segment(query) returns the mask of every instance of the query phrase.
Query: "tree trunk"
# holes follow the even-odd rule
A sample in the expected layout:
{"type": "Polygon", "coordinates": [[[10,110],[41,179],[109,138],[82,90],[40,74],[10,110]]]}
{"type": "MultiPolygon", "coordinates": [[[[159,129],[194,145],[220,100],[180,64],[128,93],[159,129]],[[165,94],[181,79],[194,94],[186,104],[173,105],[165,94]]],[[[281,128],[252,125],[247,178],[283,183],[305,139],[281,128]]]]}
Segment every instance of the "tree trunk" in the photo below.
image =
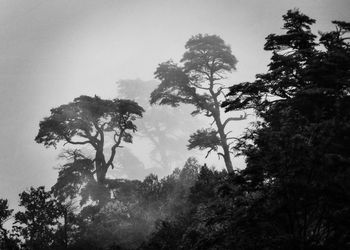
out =
{"type": "Polygon", "coordinates": [[[106,165],[105,158],[104,160],[104,155],[102,150],[98,150],[96,153],[95,161],[96,175],[97,182],[100,184],[103,184],[105,180],[106,175],[108,168],[106,165]]]}
{"type": "Polygon", "coordinates": [[[107,169],[104,163],[103,165],[103,162],[97,162],[97,160],[95,164],[96,168],[96,178],[98,183],[100,184],[104,184],[106,177],[107,169]]]}
{"type": "Polygon", "coordinates": [[[217,126],[222,148],[224,153],[223,152],[223,157],[225,162],[226,168],[229,173],[233,173],[234,172],[232,163],[230,155],[229,147],[227,143],[227,140],[226,135],[224,131],[224,128],[221,122],[220,117],[218,117],[218,120],[216,119],[215,118],[217,126]]]}
{"type": "Polygon", "coordinates": [[[214,103],[212,114],[216,124],[218,131],[220,139],[222,150],[223,148],[223,156],[225,163],[227,171],[230,173],[234,172],[232,163],[230,155],[229,147],[227,143],[227,138],[224,129],[224,127],[221,121],[220,114],[220,109],[221,107],[216,95],[213,89],[214,84],[213,71],[209,80],[210,82],[210,87],[209,91],[213,99],[214,103]]]}

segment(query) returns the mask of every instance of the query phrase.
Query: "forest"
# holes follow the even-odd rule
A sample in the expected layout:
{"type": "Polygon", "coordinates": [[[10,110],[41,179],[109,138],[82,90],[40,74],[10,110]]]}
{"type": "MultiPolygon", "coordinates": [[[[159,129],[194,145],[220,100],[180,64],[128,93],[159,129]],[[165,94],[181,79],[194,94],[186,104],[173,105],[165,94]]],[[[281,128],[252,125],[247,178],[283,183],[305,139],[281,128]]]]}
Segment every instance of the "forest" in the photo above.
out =
{"type": "MultiPolygon", "coordinates": [[[[295,250],[350,250],[350,23],[343,21],[333,21],[333,30],[316,34],[311,30],[315,20],[294,8],[283,15],[282,33],[267,35],[263,49],[272,53],[267,72],[257,74],[254,81],[234,84],[226,81],[235,68],[239,59],[234,56],[229,45],[219,35],[195,34],[185,43],[185,51],[179,62],[171,60],[160,63],[153,74],[158,81],[146,98],[136,98],[129,95],[128,81],[119,83],[120,95],[114,99],[104,99],[98,96],[80,95],[70,102],[51,109],[49,115],[40,121],[35,141],[44,147],[64,149],[60,157],[65,163],[57,171],[57,182],[51,187],[32,187],[19,194],[19,211],[14,212],[5,196],[0,198],[0,249],[11,250],[122,250],[221,249],[254,250],[272,249],[295,250]],[[193,156],[172,169],[162,178],[150,173],[143,179],[112,178],[109,174],[116,167],[115,163],[125,145],[135,143],[133,137],[139,133],[153,140],[153,144],[160,148],[166,144],[178,147],[175,139],[166,135],[172,128],[163,127],[157,116],[173,112],[176,118],[172,124],[181,128],[182,113],[211,120],[207,128],[196,127],[189,137],[185,150],[200,149],[203,159],[213,154],[226,168],[218,169],[201,163],[193,156]],[[247,120],[250,115],[257,117],[240,137],[232,137],[230,129],[238,121],[247,120]],[[239,156],[245,158],[245,168],[237,168],[231,159],[239,156]],[[89,148],[88,153],[81,148],[89,148]]],[[[158,164],[165,164],[170,155],[166,151],[157,153],[158,164]]],[[[125,162],[133,169],[135,162],[125,162]]]]}

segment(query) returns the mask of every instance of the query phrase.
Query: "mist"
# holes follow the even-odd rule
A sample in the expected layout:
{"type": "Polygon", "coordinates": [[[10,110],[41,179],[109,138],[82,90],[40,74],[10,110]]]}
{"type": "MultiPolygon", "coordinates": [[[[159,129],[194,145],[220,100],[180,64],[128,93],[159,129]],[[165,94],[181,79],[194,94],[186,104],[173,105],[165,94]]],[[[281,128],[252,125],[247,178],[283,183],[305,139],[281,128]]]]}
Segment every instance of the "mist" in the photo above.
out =
{"type": "Polygon", "coordinates": [[[347,80],[348,26],[335,20],[348,22],[349,1],[325,1],[239,1],[165,1],[155,0],[145,1],[79,0],[75,1],[1,0],[0,8],[0,138],[0,249],[182,249],[255,249],[246,242],[258,242],[256,246],[265,247],[264,230],[275,247],[289,245],[277,239],[290,239],[292,249],[310,249],[313,244],[326,249],[336,241],[348,243],[348,238],[337,238],[338,233],[348,235],[343,224],[329,221],[336,215],[326,209],[346,211],[347,192],[334,190],[347,190],[341,176],[347,176],[347,155],[341,150],[347,143],[347,80]],[[304,41],[289,41],[292,28],[298,14],[305,23],[301,30],[306,33],[304,41]],[[26,218],[30,221],[43,221],[32,234],[26,235],[26,218]],[[35,204],[39,219],[27,218],[30,208],[29,204],[35,204]],[[310,214],[305,215],[306,221],[298,217],[310,198],[310,214]],[[280,204],[293,211],[286,215],[270,204],[280,204]],[[298,42],[305,43],[306,52],[294,47],[298,42]],[[312,201],[325,209],[324,215],[314,207],[312,201]],[[334,189],[323,187],[322,181],[336,185],[334,189]],[[274,222],[269,216],[270,212],[281,215],[274,222]],[[303,183],[308,177],[317,187],[303,183]],[[303,239],[296,235],[299,229],[306,235],[303,239]],[[317,194],[327,192],[334,194],[326,197],[317,194]],[[281,107],[272,103],[282,99],[281,107]],[[298,186],[307,191],[303,195],[298,186]],[[257,226],[254,231],[248,224],[257,226]],[[269,226],[261,226],[264,220],[269,226]],[[286,235],[275,235],[283,231],[286,235]]]}

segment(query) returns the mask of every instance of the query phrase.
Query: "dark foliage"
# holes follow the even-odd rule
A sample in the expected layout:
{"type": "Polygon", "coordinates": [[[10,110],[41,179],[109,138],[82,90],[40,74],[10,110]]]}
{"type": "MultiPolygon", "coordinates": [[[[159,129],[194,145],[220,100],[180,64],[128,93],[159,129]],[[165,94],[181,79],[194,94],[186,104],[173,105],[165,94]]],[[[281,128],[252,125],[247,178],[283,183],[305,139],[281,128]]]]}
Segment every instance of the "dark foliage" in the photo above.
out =
{"type": "Polygon", "coordinates": [[[247,133],[244,141],[236,145],[237,149],[247,156],[247,167],[241,173],[245,183],[250,184],[253,193],[259,194],[259,199],[253,203],[260,209],[249,213],[250,217],[258,219],[256,223],[265,222],[265,230],[256,235],[260,247],[280,249],[347,249],[350,245],[350,232],[349,183],[345,180],[350,177],[350,153],[349,149],[350,141],[350,91],[350,46],[346,37],[349,31],[349,24],[344,22],[333,22],[336,26],[336,31],[322,33],[318,43],[315,40],[316,36],[311,33],[310,25],[316,22],[295,9],[284,15],[286,33],[282,35],[269,35],[264,48],[273,52],[268,73],[258,75],[255,82],[236,85],[230,88],[230,98],[225,105],[228,110],[253,107],[263,119],[253,131],[247,133]]]}
{"type": "Polygon", "coordinates": [[[70,103],[51,109],[51,115],[40,122],[40,128],[38,134],[35,139],[37,143],[42,143],[46,146],[56,146],[58,142],[64,142],[73,145],[90,145],[95,152],[94,162],[96,179],[98,183],[103,184],[105,180],[108,169],[114,167],[113,162],[117,148],[121,147],[122,142],[128,143],[132,143],[132,133],[136,131],[136,126],[134,122],[137,118],[141,117],[144,111],[143,108],[133,101],[125,99],[104,100],[98,97],[80,96],[70,103]],[[113,139],[113,143],[110,149],[110,156],[106,160],[104,149],[107,138],[105,138],[106,133],[110,133],[113,139]]]}
{"type": "MultiPolygon", "coordinates": [[[[242,83],[232,86],[226,100],[223,104],[227,111],[253,108],[260,118],[234,146],[239,153],[246,156],[247,167],[238,171],[217,171],[206,166],[200,167],[195,158],[189,158],[182,169],[175,169],[173,173],[161,179],[152,174],[143,180],[107,179],[100,186],[94,176],[94,160],[87,158],[75,151],[70,153],[74,160],[60,169],[58,181],[53,189],[60,200],[75,199],[78,192],[82,195],[82,209],[73,213],[71,207],[60,203],[41,187],[20,194],[21,204],[26,210],[15,215],[16,223],[13,231],[17,233],[17,238],[4,228],[3,224],[12,214],[6,200],[0,199],[0,246],[5,249],[17,249],[20,242],[22,249],[90,249],[94,250],[119,249],[141,249],[145,250],[170,249],[216,250],[223,249],[254,250],[337,250],[350,249],[350,64],[349,23],[334,21],[335,31],[320,34],[319,40],[311,31],[311,25],[316,21],[296,10],[290,10],[283,16],[285,33],[280,35],[272,34],[266,38],[265,50],[273,52],[267,73],[257,75],[255,81],[242,83]],[[90,198],[105,202],[93,202],[90,198]]],[[[236,62],[229,49],[219,37],[197,35],[187,42],[182,68],[170,62],[159,65],[156,74],[162,82],[152,94],[152,102],[176,106],[183,102],[194,104],[200,113],[212,104],[210,95],[198,95],[195,84],[210,79],[210,72],[217,74],[233,69],[236,62]],[[208,68],[208,58],[222,58],[208,68]]],[[[53,144],[69,135],[95,132],[97,141],[102,139],[102,134],[92,122],[91,127],[81,127],[83,121],[71,119],[57,125],[55,135],[49,133],[41,139],[53,144]]],[[[222,138],[213,129],[201,129],[191,137],[189,148],[201,147],[215,150],[222,144],[222,138]]],[[[95,107],[95,97],[92,108],[90,119],[113,103],[107,101],[106,105],[95,107]]]]}
{"type": "Polygon", "coordinates": [[[156,225],[166,218],[174,218],[179,214],[187,212],[187,201],[191,188],[197,179],[200,166],[194,158],[189,158],[185,165],[182,169],[176,169],[171,175],[159,180],[157,176],[152,174],[146,177],[143,181],[119,179],[111,180],[107,180],[107,185],[109,189],[113,194],[113,199],[102,206],[98,205],[87,205],[77,216],[77,231],[75,238],[70,246],[73,249],[84,249],[84,247],[107,249],[113,246],[122,249],[134,249],[141,245],[155,229],[156,225]]]}
{"type": "Polygon", "coordinates": [[[24,212],[20,211],[15,214],[15,225],[14,229],[18,236],[23,238],[24,242],[23,245],[23,249],[36,250],[54,249],[56,243],[55,232],[59,225],[59,219],[62,217],[64,208],[57,200],[53,198],[51,192],[46,192],[44,187],[40,187],[36,189],[32,187],[29,192],[22,192],[20,195],[20,206],[24,207],[24,212]]]}
{"type": "Polygon", "coordinates": [[[284,17],[286,33],[281,35],[273,34],[267,37],[265,49],[273,52],[268,73],[257,75],[256,81],[231,86],[228,100],[223,104],[227,111],[254,108],[261,119],[234,147],[246,157],[247,167],[233,175],[220,174],[203,168],[197,182],[191,190],[188,203],[192,210],[174,220],[167,220],[160,225],[143,249],[350,249],[350,195],[349,191],[350,163],[349,147],[350,143],[350,46],[348,42],[349,23],[335,21],[336,31],[322,33],[318,43],[309,26],[316,21],[295,10],[290,10],[284,17]],[[173,233],[177,233],[176,237],[169,237],[173,233]]]}
{"type": "Polygon", "coordinates": [[[213,151],[224,158],[226,167],[229,172],[233,171],[231,156],[231,151],[229,147],[230,139],[225,131],[225,127],[229,122],[246,119],[243,117],[223,120],[220,116],[221,111],[220,107],[225,95],[225,87],[221,82],[225,77],[225,75],[235,69],[237,61],[230,48],[219,36],[198,34],[189,39],[185,46],[186,50],[181,60],[184,66],[179,66],[170,60],[159,65],[155,73],[155,77],[161,81],[159,85],[151,94],[150,104],[168,105],[173,107],[177,107],[181,104],[189,104],[195,107],[195,110],[190,114],[195,115],[202,114],[212,119],[216,127],[199,130],[191,136],[190,140],[189,149],[198,148],[202,150],[208,149],[207,156],[213,151]]]}
{"type": "Polygon", "coordinates": [[[4,223],[8,221],[11,217],[13,210],[8,208],[8,200],[4,199],[0,199],[0,249],[13,250],[14,250],[18,249],[17,244],[17,240],[14,239],[8,230],[4,227],[4,223]]]}

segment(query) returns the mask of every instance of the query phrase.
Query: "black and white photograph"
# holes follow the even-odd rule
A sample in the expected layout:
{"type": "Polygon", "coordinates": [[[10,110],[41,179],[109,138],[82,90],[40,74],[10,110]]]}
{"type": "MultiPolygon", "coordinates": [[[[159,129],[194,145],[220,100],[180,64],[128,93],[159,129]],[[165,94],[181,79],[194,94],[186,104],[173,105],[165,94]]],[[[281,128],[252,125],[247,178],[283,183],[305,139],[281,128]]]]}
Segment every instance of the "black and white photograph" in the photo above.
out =
{"type": "Polygon", "coordinates": [[[0,250],[350,250],[350,0],[0,0],[0,250]]]}

